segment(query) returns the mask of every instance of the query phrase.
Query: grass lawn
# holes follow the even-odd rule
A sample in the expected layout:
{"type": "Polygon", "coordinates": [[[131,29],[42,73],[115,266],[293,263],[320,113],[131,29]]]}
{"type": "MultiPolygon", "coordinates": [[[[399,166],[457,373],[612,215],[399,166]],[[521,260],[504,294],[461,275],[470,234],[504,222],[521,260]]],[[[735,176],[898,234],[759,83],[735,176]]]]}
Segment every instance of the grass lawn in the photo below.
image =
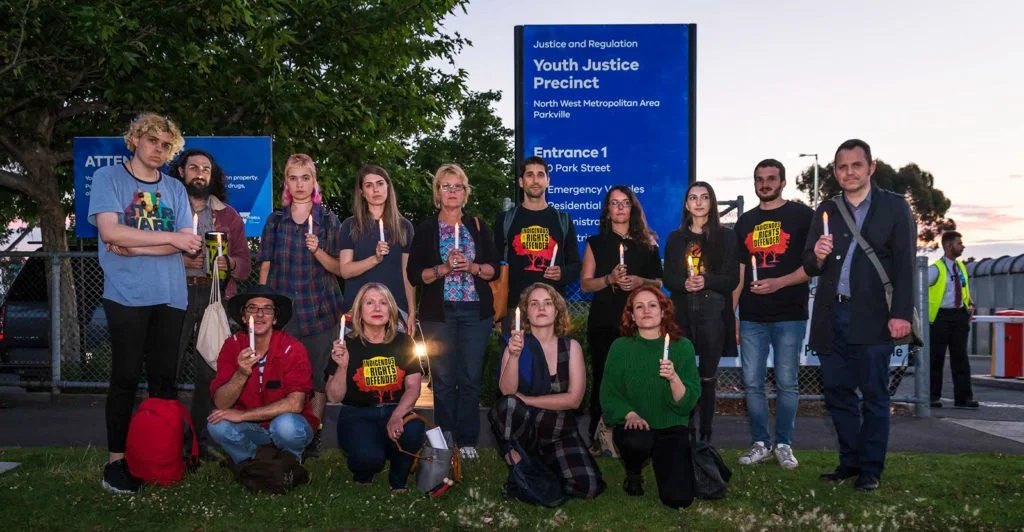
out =
{"type": "MultiPolygon", "coordinates": [[[[285,496],[252,496],[234,483],[227,470],[210,463],[172,488],[149,488],[132,497],[109,495],[100,488],[100,473],[106,453],[97,449],[39,448],[0,448],[0,461],[22,462],[20,468],[0,476],[0,527],[4,530],[78,529],[143,530],[277,530],[358,528],[431,530],[475,529],[669,530],[855,530],[1003,530],[1024,528],[1024,457],[1005,455],[977,455],[890,454],[881,489],[871,493],[856,492],[850,481],[837,485],[818,480],[818,473],[836,465],[834,451],[798,452],[801,465],[796,471],[785,471],[773,463],[741,468],[735,465],[729,495],[722,501],[697,501],[688,510],[672,511],[659,504],[651,468],[646,468],[645,497],[627,497],[620,487],[624,474],[620,463],[609,458],[599,461],[609,489],[595,501],[573,500],[555,511],[504,500],[500,490],[507,472],[493,450],[484,451],[482,460],[466,463],[464,482],[435,501],[414,492],[394,497],[387,491],[386,475],[379,475],[371,487],[354,486],[340,451],[328,450],[322,459],[307,464],[313,481],[285,496]]],[[[735,464],[740,451],[724,451],[726,463],[735,464]]]]}

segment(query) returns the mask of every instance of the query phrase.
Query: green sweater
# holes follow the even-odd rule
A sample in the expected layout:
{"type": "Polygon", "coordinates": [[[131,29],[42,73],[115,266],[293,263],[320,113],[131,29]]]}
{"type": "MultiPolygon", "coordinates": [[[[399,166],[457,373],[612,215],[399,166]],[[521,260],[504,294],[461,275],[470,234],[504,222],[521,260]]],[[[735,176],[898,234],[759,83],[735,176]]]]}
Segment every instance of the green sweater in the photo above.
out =
{"type": "Polygon", "coordinates": [[[611,346],[606,363],[600,395],[605,422],[610,425],[624,425],[626,414],[633,410],[649,424],[652,429],[662,429],[674,426],[687,426],[690,414],[699,399],[701,392],[694,348],[689,339],[684,338],[669,343],[669,358],[686,389],[681,401],[673,402],[669,381],[659,376],[659,364],[663,354],[664,341],[662,337],[650,340],[635,336],[617,338],[611,346]]]}

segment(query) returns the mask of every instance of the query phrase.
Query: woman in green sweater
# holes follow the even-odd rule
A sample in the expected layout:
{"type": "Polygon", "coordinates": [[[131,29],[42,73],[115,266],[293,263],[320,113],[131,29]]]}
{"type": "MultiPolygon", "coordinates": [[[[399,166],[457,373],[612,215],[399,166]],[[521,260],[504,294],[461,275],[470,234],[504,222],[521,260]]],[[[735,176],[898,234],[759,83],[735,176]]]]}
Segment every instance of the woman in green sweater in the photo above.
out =
{"type": "Polygon", "coordinates": [[[701,392],[693,345],[682,334],[674,318],[674,309],[671,301],[656,288],[644,287],[630,293],[621,321],[621,337],[612,344],[606,364],[604,378],[600,391],[601,404],[606,422],[613,426],[613,438],[627,470],[623,489],[631,496],[643,495],[642,470],[648,458],[652,459],[660,500],[667,506],[674,508],[688,508],[694,497],[694,475],[691,463],[687,424],[701,392]]]}

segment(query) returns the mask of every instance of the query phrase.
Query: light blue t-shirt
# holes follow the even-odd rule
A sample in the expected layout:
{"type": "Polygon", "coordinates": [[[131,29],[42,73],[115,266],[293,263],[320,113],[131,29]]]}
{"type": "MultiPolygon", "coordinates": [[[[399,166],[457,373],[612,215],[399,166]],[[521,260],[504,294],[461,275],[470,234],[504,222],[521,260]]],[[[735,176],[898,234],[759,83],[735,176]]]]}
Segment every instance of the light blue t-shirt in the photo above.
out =
{"type": "MultiPolygon", "coordinates": [[[[87,220],[95,225],[97,213],[117,213],[119,223],[143,230],[175,232],[182,228],[192,228],[191,209],[186,190],[179,180],[162,173],[160,180],[155,183],[147,183],[136,179],[121,165],[112,165],[97,170],[93,176],[87,220]]],[[[104,290],[103,297],[125,306],[141,306],[164,305],[181,309],[187,309],[187,296],[184,264],[180,253],[162,256],[146,256],[122,257],[108,251],[100,235],[99,261],[104,273],[104,290]]]]}

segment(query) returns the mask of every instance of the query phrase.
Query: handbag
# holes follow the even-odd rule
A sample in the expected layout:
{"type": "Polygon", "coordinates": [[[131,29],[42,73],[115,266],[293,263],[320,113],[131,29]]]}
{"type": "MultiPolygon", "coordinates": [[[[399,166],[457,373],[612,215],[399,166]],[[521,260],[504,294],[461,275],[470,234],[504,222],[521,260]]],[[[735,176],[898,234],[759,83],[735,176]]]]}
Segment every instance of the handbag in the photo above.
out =
{"type": "Polygon", "coordinates": [[[196,341],[196,348],[202,357],[213,370],[217,371],[217,361],[221,349],[225,341],[231,335],[228,319],[222,301],[216,261],[214,261],[209,304],[204,311],[196,341]]]}
{"type": "Polygon", "coordinates": [[[694,493],[697,498],[709,500],[722,499],[726,495],[731,473],[718,451],[709,442],[697,441],[695,428],[689,427],[691,460],[694,477],[694,493]]]}
{"type": "MultiPolygon", "coordinates": [[[[892,300],[894,290],[890,279],[872,246],[864,239],[850,213],[841,197],[832,199],[844,221],[854,236],[857,242],[876,270],[883,284],[887,306],[891,314],[892,300]]],[[[922,326],[918,310],[915,306],[912,314],[910,335],[893,340],[895,345],[910,345],[923,347],[922,326]]]]}
{"type": "Polygon", "coordinates": [[[595,445],[593,446],[601,452],[597,456],[608,456],[612,458],[621,458],[613,441],[613,431],[605,422],[603,416],[599,420],[595,433],[595,445]]]}
{"type": "MultiPolygon", "coordinates": [[[[499,321],[505,317],[507,313],[508,293],[509,289],[508,280],[508,252],[506,246],[503,259],[500,263],[499,268],[495,276],[488,284],[492,293],[494,314],[493,321],[499,321]]],[[[506,214],[503,218],[503,227],[506,240],[507,234],[510,228],[512,218],[506,214]]],[[[474,217],[478,234],[481,230],[479,218],[474,217]]]]}
{"type": "MultiPolygon", "coordinates": [[[[430,446],[429,442],[425,443],[422,448],[415,453],[404,450],[398,441],[394,442],[400,452],[415,457],[411,470],[416,474],[417,489],[425,493],[436,491],[447,478],[455,482],[461,482],[461,464],[459,448],[454,443],[454,439],[450,434],[445,434],[445,438],[448,449],[441,449],[430,446]]],[[[422,416],[413,412],[403,418],[403,425],[416,418],[422,421],[429,430],[438,426],[422,416]]]]}

